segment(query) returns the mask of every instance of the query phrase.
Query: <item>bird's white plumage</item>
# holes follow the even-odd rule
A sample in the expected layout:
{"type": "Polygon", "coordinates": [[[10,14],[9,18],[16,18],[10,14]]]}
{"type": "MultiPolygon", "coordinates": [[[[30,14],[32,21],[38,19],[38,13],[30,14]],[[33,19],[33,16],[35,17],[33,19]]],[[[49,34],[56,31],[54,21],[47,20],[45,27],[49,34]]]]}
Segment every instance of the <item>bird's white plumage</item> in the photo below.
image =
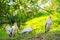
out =
{"type": "Polygon", "coordinates": [[[9,36],[12,36],[13,34],[13,36],[17,33],[18,29],[17,23],[14,23],[14,24],[11,29],[10,25],[7,25],[5,29],[8,35],[9,33],[9,36]]]}
{"type": "Polygon", "coordinates": [[[51,19],[50,19],[46,21],[46,25],[48,28],[49,24],[51,27],[52,21],[51,19]]]}
{"type": "Polygon", "coordinates": [[[15,24],[12,26],[12,34],[16,34],[18,30],[18,28],[17,23],[13,23],[15,24]]]}
{"type": "Polygon", "coordinates": [[[6,29],[7,34],[10,34],[12,32],[12,28],[10,26],[6,26],[5,31],[6,29]]]}
{"type": "Polygon", "coordinates": [[[50,18],[46,21],[45,28],[45,32],[49,31],[49,30],[51,27],[52,23],[52,19],[50,18]]]}
{"type": "Polygon", "coordinates": [[[12,28],[15,32],[16,31],[18,30],[18,26],[14,27],[16,26],[12,26],[12,28]]]}
{"type": "Polygon", "coordinates": [[[19,27],[12,26],[12,30],[13,29],[12,33],[17,32],[18,28],[19,27]]]}
{"type": "Polygon", "coordinates": [[[32,27],[28,27],[30,28],[24,28],[21,32],[22,35],[24,32],[30,33],[28,32],[32,31],[32,27]]]}

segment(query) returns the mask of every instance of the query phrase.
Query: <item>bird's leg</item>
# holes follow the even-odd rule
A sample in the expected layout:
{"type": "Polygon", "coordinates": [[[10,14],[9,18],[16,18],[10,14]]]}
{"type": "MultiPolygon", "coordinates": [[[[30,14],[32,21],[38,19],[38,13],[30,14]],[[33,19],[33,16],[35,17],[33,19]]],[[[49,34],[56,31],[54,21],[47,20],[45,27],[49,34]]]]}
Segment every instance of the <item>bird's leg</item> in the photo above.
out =
{"type": "Polygon", "coordinates": [[[9,36],[10,37],[11,37],[10,33],[9,36]]]}
{"type": "Polygon", "coordinates": [[[46,33],[51,29],[46,29],[45,32],[46,33]]]}
{"type": "Polygon", "coordinates": [[[12,32],[10,33],[11,35],[12,37],[12,32]]]}
{"type": "Polygon", "coordinates": [[[46,34],[46,29],[45,32],[46,34]]]}
{"type": "Polygon", "coordinates": [[[13,34],[13,37],[15,37],[15,34],[13,34]]]}
{"type": "Polygon", "coordinates": [[[45,34],[47,31],[45,26],[45,28],[45,34]]]}

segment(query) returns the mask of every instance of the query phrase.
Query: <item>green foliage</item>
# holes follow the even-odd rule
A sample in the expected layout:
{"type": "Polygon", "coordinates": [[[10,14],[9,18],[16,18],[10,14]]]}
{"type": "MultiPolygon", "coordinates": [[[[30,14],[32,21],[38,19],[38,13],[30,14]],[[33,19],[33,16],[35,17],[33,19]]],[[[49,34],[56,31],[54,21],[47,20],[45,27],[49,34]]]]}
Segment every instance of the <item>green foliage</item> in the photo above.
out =
{"type": "MultiPolygon", "coordinates": [[[[6,0],[1,0],[0,3],[1,1],[0,6],[0,10],[1,8],[0,13],[1,17],[0,15],[1,18],[0,19],[1,19],[0,24],[3,22],[4,24],[4,22],[12,24],[10,23],[14,23],[14,21],[16,21],[21,22],[21,21],[25,22],[26,20],[27,19],[31,17],[32,15],[34,17],[35,16],[39,13],[40,12],[38,12],[40,8],[37,9],[37,5],[36,7],[37,3],[37,0],[29,0],[31,1],[27,0],[23,0],[25,1],[19,0],[12,1],[15,2],[15,5],[7,5],[7,3],[11,2],[6,0]],[[25,13],[27,12],[27,8],[30,9],[34,12],[31,13],[25,13]],[[15,14],[14,12],[16,11],[16,10],[18,10],[17,14],[14,16],[12,15],[15,14]],[[29,8],[28,8],[28,4],[29,6],[31,3],[31,7],[29,8]],[[23,6],[23,9],[21,10],[20,6],[23,6]],[[5,21],[1,21],[4,20],[5,20],[5,21]],[[33,7],[32,8],[32,6],[33,6],[33,7]],[[2,17],[3,17],[3,18],[2,19],[2,17]],[[8,21],[6,21],[6,20],[7,20],[8,21]]],[[[57,7],[56,5],[59,5],[59,1],[55,0],[50,2],[52,2],[52,3],[51,7],[46,7],[44,10],[51,13],[52,11],[53,13],[53,9],[54,11],[56,7],[56,11],[57,10],[56,6],[57,7]]],[[[44,2],[45,4],[47,0],[42,1],[44,0],[40,1],[43,3],[44,2]]],[[[59,7],[60,6],[58,6],[58,7],[59,7]]]]}
{"type": "MultiPolygon", "coordinates": [[[[52,15],[53,25],[52,25],[53,26],[49,32],[51,32],[52,31],[53,32],[53,31],[57,31],[60,30],[60,27],[59,26],[60,26],[60,3],[59,3],[60,1],[59,0],[57,1],[57,0],[51,0],[51,3],[53,3],[49,6],[45,6],[44,9],[43,9],[38,6],[37,2],[39,2],[37,0],[14,0],[13,2],[15,3],[14,5],[7,5],[7,3],[11,2],[9,0],[0,0],[0,24],[1,26],[0,27],[2,28],[0,30],[1,33],[0,33],[0,37],[7,37],[8,35],[6,34],[6,32],[4,31],[5,29],[4,28],[6,27],[6,24],[8,24],[8,23],[12,25],[14,22],[17,22],[20,29],[19,29],[18,34],[22,29],[30,26],[32,26],[33,30],[30,34],[27,35],[33,35],[33,34],[35,35],[39,33],[41,33],[45,31],[44,25],[45,26],[45,22],[48,18],[50,14],[52,15]],[[29,10],[31,10],[31,12],[28,12],[29,10]],[[42,9],[42,11],[40,9],[42,9]],[[28,7],[28,6],[30,6],[28,7]],[[45,12],[45,11],[47,11],[45,12]],[[5,34],[3,35],[3,34],[5,34]],[[58,29],[59,28],[59,29],[58,29]],[[39,31],[39,32],[38,31],[39,31]]],[[[47,0],[42,0],[41,3],[45,4],[47,2],[47,0]]],[[[22,39],[24,37],[20,35],[22,39]]],[[[49,40],[50,40],[50,39],[49,40]]]]}

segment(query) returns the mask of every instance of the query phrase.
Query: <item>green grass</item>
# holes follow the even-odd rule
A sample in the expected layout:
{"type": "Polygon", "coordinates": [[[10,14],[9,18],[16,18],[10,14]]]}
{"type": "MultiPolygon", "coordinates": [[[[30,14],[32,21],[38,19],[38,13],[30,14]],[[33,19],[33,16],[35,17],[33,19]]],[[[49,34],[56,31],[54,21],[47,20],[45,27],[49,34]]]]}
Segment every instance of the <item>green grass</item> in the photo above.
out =
{"type": "MultiPolygon", "coordinates": [[[[20,28],[24,28],[27,27],[32,26],[33,30],[36,29],[37,29],[36,32],[36,33],[44,32],[45,30],[45,26],[44,28],[46,20],[48,19],[50,15],[46,16],[37,17],[35,18],[30,20],[30,21],[25,22],[26,25],[20,27],[20,28]],[[39,32],[38,31],[39,29],[39,32]]],[[[52,17],[52,21],[53,21],[51,30],[49,31],[53,31],[58,30],[60,30],[56,28],[60,28],[59,26],[60,26],[58,22],[60,22],[60,21],[58,21],[60,17],[59,16],[60,14],[55,14],[57,13],[51,15],[52,17]],[[59,17],[59,18],[58,19],[58,17],[59,17]]]]}
{"type": "MultiPolygon", "coordinates": [[[[20,35],[16,34],[18,35],[14,38],[18,38],[15,40],[20,39],[28,39],[26,38],[31,37],[38,34],[44,33],[45,29],[45,23],[47,19],[48,19],[50,15],[45,15],[47,16],[43,15],[45,16],[36,17],[32,19],[28,20],[30,21],[25,22],[26,25],[24,25],[20,26],[19,31],[18,29],[18,33],[21,32],[22,29],[27,27],[32,26],[33,30],[33,31],[28,34],[20,35]]],[[[50,39],[48,36],[48,35],[51,31],[52,33],[55,32],[58,34],[60,34],[60,23],[59,25],[60,21],[60,14],[56,13],[52,14],[51,14],[53,22],[52,27],[49,32],[48,31],[46,38],[47,36],[47,39],[51,40],[53,37],[50,39]],[[57,33],[57,31],[58,31],[58,32],[57,33]]],[[[8,39],[9,38],[7,34],[3,28],[1,28],[0,31],[0,39],[3,38],[4,39],[8,39]]],[[[3,26],[4,26],[4,25],[3,24],[3,26]]],[[[52,35],[51,34],[51,36],[52,36],[52,35]]],[[[12,38],[11,37],[11,39],[12,39],[12,38]]]]}

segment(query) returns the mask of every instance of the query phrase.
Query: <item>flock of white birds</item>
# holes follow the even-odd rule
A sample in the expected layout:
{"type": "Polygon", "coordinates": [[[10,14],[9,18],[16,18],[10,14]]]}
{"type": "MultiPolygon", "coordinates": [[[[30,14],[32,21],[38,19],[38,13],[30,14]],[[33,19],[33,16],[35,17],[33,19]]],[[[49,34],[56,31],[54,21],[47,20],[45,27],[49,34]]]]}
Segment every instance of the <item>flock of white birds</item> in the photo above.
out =
{"type": "MultiPolygon", "coordinates": [[[[11,28],[9,24],[8,24],[5,29],[7,33],[10,37],[13,36],[15,36],[16,35],[18,31],[18,27],[16,21],[11,28]]],[[[51,15],[47,21],[46,20],[45,28],[45,32],[48,32],[50,30],[52,23],[52,18],[51,15]]],[[[33,30],[32,27],[33,26],[29,26],[31,27],[25,28],[19,33],[22,34],[27,33],[27,34],[33,30]]]]}
{"type": "MultiPolygon", "coordinates": [[[[11,28],[9,24],[8,24],[5,29],[7,33],[10,37],[13,36],[15,36],[17,34],[18,30],[17,22],[16,24],[15,22],[11,28]]],[[[31,30],[32,32],[32,27],[28,27],[30,28],[24,28],[20,33],[20,34],[29,33],[31,30]]]]}

